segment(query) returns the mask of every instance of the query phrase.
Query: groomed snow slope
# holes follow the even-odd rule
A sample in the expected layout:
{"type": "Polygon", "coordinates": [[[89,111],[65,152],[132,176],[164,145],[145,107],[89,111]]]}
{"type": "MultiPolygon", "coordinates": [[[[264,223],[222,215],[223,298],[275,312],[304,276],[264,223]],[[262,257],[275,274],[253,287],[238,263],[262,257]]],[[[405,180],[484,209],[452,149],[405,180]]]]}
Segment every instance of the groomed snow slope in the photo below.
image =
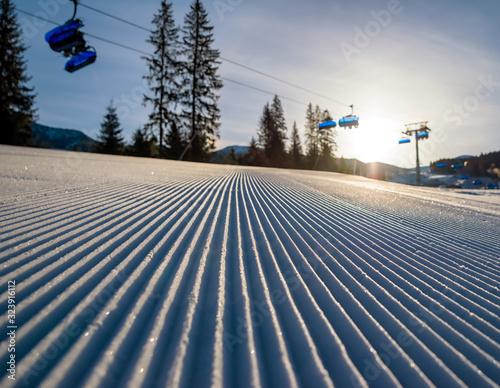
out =
{"type": "Polygon", "coordinates": [[[353,387],[498,386],[500,382],[500,196],[497,190],[481,195],[399,185],[338,174],[188,163],[0,146],[0,294],[2,334],[0,338],[0,386],[85,387],[353,387]],[[16,381],[7,379],[7,281],[16,280],[16,381]]]}

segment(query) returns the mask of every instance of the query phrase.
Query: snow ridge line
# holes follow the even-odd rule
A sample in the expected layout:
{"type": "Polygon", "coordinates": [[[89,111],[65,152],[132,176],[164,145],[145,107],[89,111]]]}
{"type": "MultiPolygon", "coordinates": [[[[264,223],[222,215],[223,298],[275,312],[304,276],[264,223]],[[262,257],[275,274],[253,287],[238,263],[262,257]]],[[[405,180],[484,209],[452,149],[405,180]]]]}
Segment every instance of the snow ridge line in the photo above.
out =
{"type": "MultiPolygon", "coordinates": [[[[345,194],[333,193],[314,188],[300,180],[285,176],[288,179],[286,183],[282,181],[274,183],[299,192],[305,195],[312,196],[322,203],[329,203],[331,207],[336,203],[341,202],[346,206],[350,207],[353,213],[361,212],[369,219],[380,221],[383,220],[387,223],[392,225],[402,231],[408,232],[408,244],[414,240],[420,240],[424,238],[424,230],[425,232],[425,239],[431,242],[439,242],[442,244],[446,244],[449,249],[456,250],[469,255],[478,255],[474,252],[464,248],[456,237],[457,231],[467,231],[470,237],[470,230],[463,226],[461,222],[445,223],[413,216],[407,212],[408,206],[403,206],[404,217],[401,212],[387,211],[384,209],[366,202],[360,201],[357,197],[353,198],[345,194]],[[448,243],[437,238],[443,234],[441,228],[446,225],[446,232],[453,232],[454,238],[453,243],[448,243]],[[338,201],[331,201],[332,197],[338,201]],[[434,225],[440,226],[438,228],[432,227],[434,225]]],[[[480,228],[482,229],[465,242],[482,250],[478,258],[484,259],[485,255],[493,259],[487,264],[500,267],[500,263],[498,263],[498,249],[500,249],[500,242],[493,232],[495,228],[490,228],[489,233],[484,234],[484,228],[480,228]],[[482,241],[486,240],[489,244],[478,245],[474,242],[475,240],[482,241]]],[[[426,209],[430,204],[423,201],[422,208],[426,209]]]]}
{"type": "MultiPolygon", "coordinates": [[[[39,308],[43,306],[39,302],[40,298],[44,296],[45,291],[56,294],[59,288],[61,292],[68,286],[61,283],[67,283],[67,279],[84,270],[88,263],[96,262],[100,257],[103,264],[102,256],[117,249],[120,245],[114,246],[122,241],[121,245],[128,245],[127,235],[133,235],[136,230],[144,234],[146,229],[146,223],[157,224],[165,215],[160,212],[168,209],[168,205],[182,198],[196,187],[194,186],[180,187],[180,192],[175,192],[165,197],[164,201],[160,201],[154,206],[150,205],[139,212],[140,208],[136,209],[137,214],[118,225],[135,225],[120,231],[117,226],[102,230],[89,229],[89,231],[83,231],[82,237],[89,234],[94,237],[86,242],[81,238],[76,241],[72,240],[46,255],[50,257],[63,256],[51,264],[46,262],[43,255],[37,259],[32,258],[28,265],[22,266],[13,271],[7,276],[0,278],[0,282],[6,284],[8,277],[12,276],[23,281],[17,291],[18,295],[22,298],[24,293],[30,293],[40,287],[44,287],[36,294],[31,295],[23,301],[21,312],[29,311],[27,303],[31,300],[33,304],[39,308]],[[24,279],[26,273],[31,273],[35,264],[43,267],[28,278],[24,279]],[[47,284],[36,285],[52,274],[52,280],[47,284]],[[139,217],[143,218],[140,223],[135,222],[139,217]],[[73,247],[78,242],[78,248],[73,247]],[[64,278],[59,277],[64,273],[64,278]],[[102,239],[106,239],[104,245],[102,239]],[[90,253],[85,254],[86,250],[90,253]]],[[[21,258],[14,258],[17,262],[21,262],[21,258]]],[[[1,301],[7,295],[1,295],[1,301]]],[[[85,229],[92,225],[87,223],[85,229]]],[[[131,216],[127,212],[125,215],[131,216]]],[[[18,315],[18,319],[23,318],[18,315]]]]}
{"type": "Polygon", "coordinates": [[[124,202],[131,202],[135,199],[148,198],[148,193],[158,192],[158,195],[167,190],[165,188],[153,187],[146,188],[141,185],[127,185],[127,190],[123,187],[109,187],[99,195],[94,195],[90,193],[84,196],[80,194],[77,198],[72,198],[70,203],[63,198],[54,206],[55,198],[50,205],[44,205],[41,210],[31,211],[26,215],[19,214],[23,222],[16,225],[9,224],[10,233],[3,236],[6,237],[17,237],[18,235],[27,234],[34,230],[37,230],[47,224],[54,227],[56,222],[60,222],[69,219],[73,220],[78,219],[78,215],[84,214],[88,217],[91,213],[97,213],[102,210],[104,206],[109,207],[110,204],[124,202]],[[65,202],[65,206],[61,205],[65,202]]]}
{"type": "MultiPolygon", "coordinates": [[[[110,235],[110,227],[121,227],[125,222],[119,222],[123,219],[143,215],[147,212],[158,207],[154,199],[150,198],[148,200],[132,201],[123,201],[114,205],[111,209],[115,209],[104,216],[103,210],[108,208],[101,208],[100,218],[86,215],[81,222],[77,223],[78,227],[71,223],[72,229],[65,228],[63,235],[59,232],[56,239],[51,238],[53,232],[47,233],[41,236],[49,243],[36,246],[28,251],[19,249],[19,247],[15,250],[16,256],[13,256],[10,260],[16,262],[16,271],[20,271],[19,264],[29,260],[29,268],[33,267],[36,261],[42,260],[43,256],[48,254],[61,256],[66,245],[71,246],[78,243],[81,250],[82,244],[93,235],[98,235],[102,239],[102,235],[99,231],[107,228],[110,235]],[[75,236],[78,236],[78,241],[75,241],[75,236]],[[38,260],[33,258],[38,256],[38,260]]],[[[165,193],[166,204],[161,202],[159,203],[163,208],[170,202],[169,198],[177,195],[188,187],[180,185],[178,189],[173,191],[169,194],[165,193]]],[[[0,275],[9,269],[9,261],[4,264],[5,270],[0,270],[0,275]]],[[[193,182],[193,185],[197,184],[201,184],[201,182],[193,182]]],[[[159,193],[153,192],[151,194],[157,195],[159,193]]],[[[34,242],[30,239],[30,246],[34,242]]]]}
{"type": "Polygon", "coordinates": [[[13,222],[4,224],[14,231],[18,228],[13,228],[14,225],[22,224],[32,225],[31,220],[37,219],[41,216],[42,219],[52,218],[56,214],[65,214],[67,211],[76,207],[80,210],[84,209],[82,205],[87,204],[91,206],[95,206],[96,200],[110,198],[119,197],[128,192],[132,193],[137,191],[140,187],[139,185],[130,183],[117,183],[114,185],[107,185],[103,184],[99,185],[99,190],[90,191],[86,186],[83,191],[76,189],[72,190],[78,195],[69,195],[72,193],[67,191],[58,195],[49,195],[43,198],[43,200],[34,202],[35,197],[29,201],[27,206],[17,203],[10,213],[6,212],[1,213],[5,217],[5,221],[11,221],[13,222]],[[19,205],[23,206],[23,211],[15,211],[19,205]],[[11,214],[11,217],[6,217],[11,214]]]}

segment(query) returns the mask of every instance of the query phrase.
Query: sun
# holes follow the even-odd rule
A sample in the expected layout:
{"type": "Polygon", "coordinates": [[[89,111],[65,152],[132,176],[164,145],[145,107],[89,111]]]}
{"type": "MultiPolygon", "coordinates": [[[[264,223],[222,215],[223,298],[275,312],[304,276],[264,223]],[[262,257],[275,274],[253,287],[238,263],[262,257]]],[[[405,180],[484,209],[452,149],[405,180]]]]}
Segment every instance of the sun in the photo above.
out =
{"type": "Polygon", "coordinates": [[[348,158],[352,157],[360,160],[366,163],[373,162],[388,162],[396,151],[397,137],[401,130],[400,126],[396,123],[388,119],[380,118],[368,118],[364,120],[360,117],[359,127],[345,130],[340,128],[338,130],[339,138],[338,136],[339,153],[348,158]]]}

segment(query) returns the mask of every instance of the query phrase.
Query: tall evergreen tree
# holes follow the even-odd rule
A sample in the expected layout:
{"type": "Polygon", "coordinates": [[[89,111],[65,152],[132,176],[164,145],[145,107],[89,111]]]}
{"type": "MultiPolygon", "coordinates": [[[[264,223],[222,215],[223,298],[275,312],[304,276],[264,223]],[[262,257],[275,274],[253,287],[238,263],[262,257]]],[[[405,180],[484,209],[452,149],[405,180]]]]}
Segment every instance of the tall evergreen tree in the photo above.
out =
{"type": "Polygon", "coordinates": [[[124,147],[123,138],[121,134],[122,130],[118,127],[120,127],[119,119],[116,112],[116,108],[112,106],[112,102],[107,108],[107,112],[101,125],[101,130],[98,139],[98,146],[97,148],[98,152],[110,154],[119,154],[123,153],[124,147]]]}
{"type": "Polygon", "coordinates": [[[314,108],[310,102],[306,112],[306,150],[308,162],[308,167],[314,169],[317,167],[321,169],[332,170],[334,163],[334,157],[333,153],[336,149],[335,137],[336,133],[334,129],[330,128],[319,130],[319,124],[322,122],[332,120],[330,113],[326,110],[322,111],[318,104],[314,108]]]}
{"type": "Polygon", "coordinates": [[[263,109],[262,115],[259,121],[259,126],[257,134],[258,136],[258,144],[263,150],[266,161],[266,165],[269,164],[269,159],[271,155],[272,151],[272,142],[274,129],[274,125],[269,104],[267,102],[263,109]]]}
{"type": "MultiPolygon", "coordinates": [[[[332,128],[322,129],[319,133],[319,158],[318,169],[324,170],[331,171],[335,169],[335,160],[334,151],[336,151],[337,147],[335,140],[336,130],[332,128]]],[[[333,119],[327,110],[324,111],[319,113],[319,122],[329,121],[333,119]]]]}
{"type": "Polygon", "coordinates": [[[296,122],[293,123],[291,139],[290,152],[291,166],[294,168],[302,168],[302,148],[300,139],[296,122]]]}
{"type": "Polygon", "coordinates": [[[209,25],[208,14],[200,0],[194,0],[190,8],[190,12],[186,15],[182,29],[183,37],[183,77],[182,92],[180,101],[183,107],[182,114],[189,136],[191,144],[187,155],[187,159],[198,161],[209,161],[210,154],[215,148],[215,140],[219,137],[220,115],[217,103],[219,98],[217,92],[222,86],[222,82],[217,73],[219,62],[219,51],[212,48],[214,42],[213,27],[209,25]]]}
{"type": "Polygon", "coordinates": [[[306,147],[307,163],[309,168],[312,168],[318,156],[319,151],[318,126],[319,123],[316,118],[316,114],[311,103],[309,103],[306,112],[306,122],[305,126],[306,132],[306,147]]]}
{"type": "Polygon", "coordinates": [[[287,139],[287,130],[285,117],[281,102],[278,96],[275,95],[272,102],[270,110],[274,125],[274,131],[271,145],[272,149],[272,156],[270,159],[275,166],[284,166],[286,157],[286,152],[285,143],[287,139]]]}
{"type": "Polygon", "coordinates": [[[258,135],[259,143],[264,150],[268,165],[276,167],[280,167],[284,166],[286,157],[285,145],[286,135],[286,125],[282,106],[278,96],[276,95],[271,106],[267,103],[264,108],[259,124],[258,135]]]}
{"type": "Polygon", "coordinates": [[[342,155],[338,161],[338,172],[347,174],[351,173],[343,156],[342,155]]]}
{"type": "Polygon", "coordinates": [[[34,108],[35,90],[26,85],[31,79],[27,74],[27,66],[22,54],[26,49],[22,42],[21,31],[15,15],[13,3],[9,0],[0,0],[0,97],[0,143],[24,145],[29,144],[31,135],[31,123],[36,120],[36,112],[34,108]]]}
{"type": "MultiPolygon", "coordinates": [[[[159,147],[160,157],[164,157],[164,148],[163,144],[168,127],[174,125],[178,128],[179,122],[179,118],[176,112],[177,103],[179,98],[179,86],[180,66],[179,57],[180,51],[179,30],[175,25],[173,16],[172,5],[163,0],[161,3],[160,10],[155,14],[152,22],[154,28],[147,42],[152,44],[155,49],[154,54],[149,57],[142,57],[146,60],[148,67],[148,75],[144,76],[151,90],[152,95],[144,95],[144,104],[151,104],[153,108],[152,112],[149,116],[149,120],[148,127],[159,134],[159,147]]],[[[169,149],[176,146],[175,144],[166,144],[169,149]]],[[[175,150],[175,152],[182,152],[182,150],[175,150]]]]}

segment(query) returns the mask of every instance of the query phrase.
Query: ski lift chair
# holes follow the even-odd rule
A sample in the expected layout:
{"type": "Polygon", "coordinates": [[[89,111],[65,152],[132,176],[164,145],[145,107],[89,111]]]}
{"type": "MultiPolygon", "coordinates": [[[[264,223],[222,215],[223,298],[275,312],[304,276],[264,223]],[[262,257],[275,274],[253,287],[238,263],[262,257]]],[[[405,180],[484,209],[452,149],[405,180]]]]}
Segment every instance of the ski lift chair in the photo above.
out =
{"type": "Polygon", "coordinates": [[[88,46],[84,51],[80,52],[67,61],[65,65],[65,70],[71,73],[93,63],[96,61],[97,56],[94,48],[88,46]]]}

